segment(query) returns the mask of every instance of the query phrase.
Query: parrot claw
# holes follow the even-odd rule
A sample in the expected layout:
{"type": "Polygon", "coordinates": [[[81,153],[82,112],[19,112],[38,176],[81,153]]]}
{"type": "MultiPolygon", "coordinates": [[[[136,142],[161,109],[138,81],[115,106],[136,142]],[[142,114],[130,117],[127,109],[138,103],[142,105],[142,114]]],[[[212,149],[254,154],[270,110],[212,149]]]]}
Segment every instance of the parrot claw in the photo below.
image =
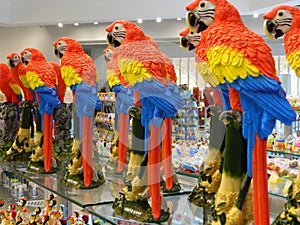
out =
{"type": "Polygon", "coordinates": [[[208,106],[207,110],[210,110],[210,114],[213,115],[220,115],[221,112],[222,114],[223,109],[221,105],[211,105],[209,106],[208,106]]]}
{"type": "Polygon", "coordinates": [[[241,123],[242,121],[242,112],[235,110],[227,110],[229,111],[225,111],[220,114],[219,119],[225,123],[223,124],[228,124],[234,121],[239,122],[237,123],[241,123]]]}
{"type": "Polygon", "coordinates": [[[138,119],[141,119],[141,111],[142,113],[141,107],[137,106],[131,106],[130,108],[129,106],[128,113],[129,115],[138,119]]]}

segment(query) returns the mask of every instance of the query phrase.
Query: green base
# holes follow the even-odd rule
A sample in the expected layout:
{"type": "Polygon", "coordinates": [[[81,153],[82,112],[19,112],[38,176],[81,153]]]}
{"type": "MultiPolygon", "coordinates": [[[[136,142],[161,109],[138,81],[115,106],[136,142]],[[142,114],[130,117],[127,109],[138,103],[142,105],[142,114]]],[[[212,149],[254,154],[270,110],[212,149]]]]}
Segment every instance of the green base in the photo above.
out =
{"type": "Polygon", "coordinates": [[[114,204],[113,202],[114,216],[120,216],[127,219],[131,219],[146,223],[156,223],[160,224],[168,221],[170,217],[170,213],[169,212],[161,211],[161,215],[159,219],[154,219],[152,215],[152,210],[150,205],[149,205],[147,200],[127,201],[124,196],[116,200],[115,198],[114,204]]]}
{"type": "Polygon", "coordinates": [[[32,152],[27,152],[23,151],[19,153],[20,152],[13,152],[13,153],[8,155],[7,153],[6,155],[6,151],[10,149],[8,148],[5,152],[5,153],[2,157],[1,159],[4,161],[20,161],[18,162],[30,161],[30,154],[31,156],[32,152]]]}
{"type": "Polygon", "coordinates": [[[71,140],[64,141],[63,143],[60,143],[60,141],[55,140],[53,143],[52,149],[58,156],[61,160],[64,160],[69,159],[72,153],[71,151],[73,142],[73,139],[69,139],[71,140]]]}
{"type": "Polygon", "coordinates": [[[52,167],[50,171],[48,172],[47,173],[44,169],[44,162],[42,161],[34,162],[30,161],[27,167],[27,171],[36,173],[41,174],[51,174],[56,173],[59,169],[61,167],[59,162],[57,160],[57,167],[55,168],[52,167]]]}
{"type": "Polygon", "coordinates": [[[189,201],[197,206],[205,208],[211,208],[213,204],[214,200],[214,197],[215,193],[210,193],[206,192],[204,188],[197,186],[196,186],[189,195],[188,198],[189,201]]]}
{"type": "Polygon", "coordinates": [[[68,172],[67,175],[66,173],[63,180],[63,184],[70,187],[81,189],[91,189],[96,188],[105,183],[105,178],[100,174],[98,174],[98,180],[96,181],[92,181],[92,184],[89,186],[85,186],[84,183],[84,178],[83,174],[74,175],[70,175],[68,172]]]}
{"type": "Polygon", "coordinates": [[[181,190],[181,186],[180,183],[174,183],[172,189],[168,190],[167,188],[166,190],[165,181],[162,181],[160,185],[161,187],[162,192],[165,193],[175,193],[180,191],[181,190]]]}

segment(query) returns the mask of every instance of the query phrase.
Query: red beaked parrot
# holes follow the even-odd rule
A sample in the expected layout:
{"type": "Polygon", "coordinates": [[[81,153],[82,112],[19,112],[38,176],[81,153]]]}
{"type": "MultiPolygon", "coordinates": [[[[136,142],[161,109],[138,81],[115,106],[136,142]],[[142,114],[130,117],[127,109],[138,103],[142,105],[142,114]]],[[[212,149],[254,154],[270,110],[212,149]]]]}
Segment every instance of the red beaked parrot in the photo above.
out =
{"type": "Polygon", "coordinates": [[[3,63],[0,63],[0,89],[5,96],[6,98],[6,102],[16,103],[17,107],[22,99],[22,95],[20,87],[17,84],[14,80],[11,73],[9,68],[7,64],[3,63]]]}
{"type": "Polygon", "coordinates": [[[274,8],[268,12],[263,15],[264,21],[265,19],[264,26],[264,31],[267,37],[268,37],[272,40],[279,38],[284,36],[284,47],[286,55],[287,60],[293,70],[295,70],[297,76],[300,77],[300,9],[292,6],[281,5],[274,8]]]}
{"type": "Polygon", "coordinates": [[[30,151],[32,146],[31,142],[31,138],[33,138],[34,131],[33,120],[33,115],[31,110],[32,104],[35,100],[34,92],[30,90],[26,75],[26,66],[21,62],[21,58],[19,54],[15,52],[11,52],[6,56],[7,60],[7,65],[9,66],[13,80],[16,82],[21,89],[23,93],[23,97],[21,117],[20,128],[19,128],[17,137],[9,151],[7,151],[7,154],[12,154],[15,150],[19,152],[23,151],[23,149],[30,151]],[[30,126],[31,128],[31,135],[30,132],[30,126]]]}
{"type": "MultiPolygon", "coordinates": [[[[146,36],[141,28],[132,22],[122,20],[118,20],[106,27],[107,35],[107,40],[110,45],[114,47],[114,55],[117,59],[120,72],[124,79],[130,86],[138,96],[134,102],[140,102],[142,107],[141,122],[145,129],[145,145],[145,153],[148,154],[148,178],[149,192],[152,198],[152,214],[155,219],[159,218],[161,214],[160,177],[160,128],[164,119],[169,119],[177,114],[178,109],[182,108],[184,104],[183,100],[175,83],[175,78],[167,74],[167,69],[165,61],[165,57],[160,51],[154,41],[150,38],[146,36]]],[[[122,125],[120,120],[120,127],[122,125]]]]}
{"type": "Polygon", "coordinates": [[[6,56],[6,57],[8,61],[7,63],[10,68],[11,73],[14,80],[19,86],[22,90],[24,96],[24,100],[27,101],[34,101],[34,96],[33,92],[29,89],[29,86],[26,75],[26,67],[21,61],[20,55],[18,53],[12,52],[6,56]]]}
{"type": "Polygon", "coordinates": [[[50,172],[52,165],[52,124],[53,112],[54,108],[58,108],[60,106],[60,102],[56,94],[56,73],[54,68],[52,64],[47,61],[42,52],[37,49],[33,48],[26,48],[20,53],[22,61],[26,66],[26,75],[29,86],[37,95],[37,101],[39,104],[39,112],[41,116],[42,127],[43,135],[43,143],[44,165],[44,169],[46,172],[50,172]]]}
{"type": "Polygon", "coordinates": [[[243,112],[243,135],[247,140],[248,148],[248,175],[253,177],[254,215],[255,224],[265,225],[270,223],[268,199],[268,189],[266,165],[266,141],[269,134],[271,134],[277,119],[289,126],[296,118],[296,114],[286,99],[286,94],[282,87],[276,73],[275,63],[270,49],[265,42],[262,37],[245,27],[238,11],[234,6],[225,0],[196,0],[185,7],[188,12],[187,19],[188,26],[194,31],[201,32],[202,36],[201,42],[204,41],[206,48],[206,54],[209,66],[221,84],[225,84],[233,90],[230,93],[230,101],[233,110],[238,110],[233,103],[238,103],[235,105],[241,105],[243,112]]]}
{"type": "Polygon", "coordinates": [[[97,74],[96,67],[92,58],[85,53],[84,50],[79,42],[69,37],[59,37],[53,44],[55,53],[61,60],[61,74],[66,86],[71,88],[74,96],[74,102],[77,106],[77,115],[79,119],[79,138],[81,138],[82,148],[82,162],[84,173],[84,186],[91,186],[93,177],[92,158],[92,143],[93,121],[95,108],[100,108],[101,104],[97,94],[98,94],[97,79],[97,74]]]}

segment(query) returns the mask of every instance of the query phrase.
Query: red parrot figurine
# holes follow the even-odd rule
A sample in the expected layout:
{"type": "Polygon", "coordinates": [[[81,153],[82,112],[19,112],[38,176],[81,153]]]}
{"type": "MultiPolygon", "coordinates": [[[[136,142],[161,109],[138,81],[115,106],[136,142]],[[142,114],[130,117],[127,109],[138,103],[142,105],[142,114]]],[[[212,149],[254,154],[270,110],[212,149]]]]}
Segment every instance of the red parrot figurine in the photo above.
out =
{"type": "Polygon", "coordinates": [[[263,17],[265,20],[264,29],[266,36],[273,40],[284,36],[284,48],[286,53],[286,57],[292,69],[295,70],[297,76],[300,77],[300,9],[296,7],[282,5],[272,9],[272,10],[264,14],[263,17]]]}
{"type": "Polygon", "coordinates": [[[286,95],[276,74],[275,63],[270,49],[262,38],[257,34],[246,28],[237,9],[231,4],[225,0],[196,0],[185,7],[188,12],[187,19],[188,26],[195,32],[201,32],[202,37],[201,41],[205,43],[208,64],[214,74],[217,78],[220,84],[224,84],[230,87],[230,102],[233,110],[243,110],[243,134],[248,143],[248,170],[248,175],[253,178],[254,214],[255,224],[264,225],[270,224],[269,220],[268,189],[266,165],[266,141],[269,134],[271,134],[275,125],[276,119],[288,125],[295,121],[296,115],[291,106],[286,99],[286,95]]]}
{"type": "Polygon", "coordinates": [[[142,107],[141,120],[145,130],[145,146],[145,152],[148,156],[148,174],[149,192],[152,198],[152,214],[155,220],[161,217],[160,177],[160,128],[164,119],[172,117],[176,115],[178,109],[183,107],[183,100],[176,85],[174,83],[174,77],[171,83],[168,79],[164,55],[159,50],[152,40],[144,34],[141,28],[130,21],[119,20],[106,27],[108,43],[114,47],[114,55],[117,59],[120,72],[124,79],[137,94],[136,102],[140,102],[142,107]]]}
{"type": "Polygon", "coordinates": [[[20,88],[17,86],[15,81],[14,81],[9,68],[7,64],[1,63],[0,64],[0,88],[1,92],[5,95],[6,99],[6,102],[16,103],[14,104],[19,105],[20,101],[20,97],[19,97],[21,94],[20,88]]]}
{"type": "Polygon", "coordinates": [[[41,116],[42,128],[44,138],[43,139],[43,146],[44,165],[44,169],[46,173],[50,172],[52,168],[52,117],[54,108],[58,108],[60,106],[60,102],[56,94],[56,73],[54,68],[51,63],[47,62],[42,52],[37,49],[31,48],[25,48],[21,53],[22,62],[27,65],[26,74],[29,86],[37,95],[38,100],[39,104],[39,112],[41,116]]]}
{"type": "Polygon", "coordinates": [[[96,67],[92,58],[85,53],[80,43],[73,39],[66,37],[60,37],[53,44],[55,49],[55,53],[61,60],[61,71],[62,77],[67,87],[70,87],[74,94],[74,101],[77,105],[77,115],[79,119],[79,138],[81,138],[82,150],[82,162],[84,173],[84,185],[88,187],[92,185],[93,177],[97,174],[93,174],[92,161],[92,139],[94,111],[95,108],[100,108],[101,103],[98,98],[97,75],[96,67]]]}
{"type": "MultiPolygon", "coordinates": [[[[31,151],[33,146],[33,139],[34,129],[33,122],[32,105],[34,101],[34,94],[32,90],[30,90],[26,75],[26,66],[21,62],[21,58],[19,54],[15,52],[10,52],[6,57],[8,61],[7,63],[10,68],[11,73],[14,80],[19,86],[22,90],[24,99],[23,98],[22,107],[20,127],[16,138],[11,148],[7,151],[7,155],[11,155],[15,152],[22,152],[24,149],[27,153],[31,151]],[[29,131],[31,126],[31,132],[29,131]]],[[[25,161],[28,158],[24,157],[25,161]]]]}

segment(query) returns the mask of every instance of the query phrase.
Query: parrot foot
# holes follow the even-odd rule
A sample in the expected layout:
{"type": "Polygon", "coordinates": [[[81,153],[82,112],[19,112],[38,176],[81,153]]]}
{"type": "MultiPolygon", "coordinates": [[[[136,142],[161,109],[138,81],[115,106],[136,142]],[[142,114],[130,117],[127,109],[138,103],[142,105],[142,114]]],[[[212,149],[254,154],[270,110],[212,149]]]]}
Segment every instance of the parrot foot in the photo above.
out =
{"type": "Polygon", "coordinates": [[[36,132],[34,142],[34,146],[35,148],[42,147],[43,143],[43,133],[41,132],[36,132]]]}
{"type": "Polygon", "coordinates": [[[38,146],[34,151],[34,152],[30,157],[32,162],[44,161],[42,160],[44,160],[43,149],[42,147],[38,146]]]}
{"type": "Polygon", "coordinates": [[[234,122],[240,124],[242,123],[242,112],[235,110],[228,110],[230,111],[225,111],[222,113],[220,115],[219,119],[225,123],[223,124],[229,124],[234,122]]]}
{"type": "Polygon", "coordinates": [[[130,189],[128,186],[124,187],[124,191],[126,199],[126,200],[131,201],[135,201],[139,199],[147,199],[149,196],[148,191],[148,187],[147,183],[144,178],[141,179],[137,177],[135,177],[132,181],[130,189]]]}
{"type": "Polygon", "coordinates": [[[70,175],[75,175],[82,174],[83,172],[82,159],[81,155],[80,157],[74,157],[71,161],[67,168],[69,172],[70,175]]]}
{"type": "Polygon", "coordinates": [[[222,113],[223,109],[221,105],[210,105],[207,109],[210,113],[212,116],[220,115],[222,113]]]}
{"type": "Polygon", "coordinates": [[[71,153],[72,153],[72,156],[76,156],[80,148],[80,139],[76,138],[73,138],[71,153]]]}
{"type": "Polygon", "coordinates": [[[128,113],[130,116],[135,118],[139,120],[141,119],[141,111],[142,113],[141,107],[137,106],[131,106],[130,108],[129,106],[128,113]]]}
{"type": "Polygon", "coordinates": [[[10,155],[16,153],[20,153],[24,151],[24,150],[27,152],[31,151],[30,138],[30,133],[29,129],[20,128],[18,135],[13,143],[11,147],[6,153],[8,155],[10,155]]]}

